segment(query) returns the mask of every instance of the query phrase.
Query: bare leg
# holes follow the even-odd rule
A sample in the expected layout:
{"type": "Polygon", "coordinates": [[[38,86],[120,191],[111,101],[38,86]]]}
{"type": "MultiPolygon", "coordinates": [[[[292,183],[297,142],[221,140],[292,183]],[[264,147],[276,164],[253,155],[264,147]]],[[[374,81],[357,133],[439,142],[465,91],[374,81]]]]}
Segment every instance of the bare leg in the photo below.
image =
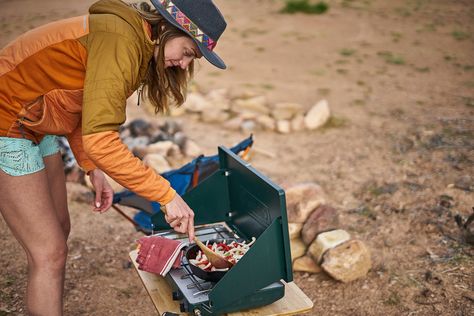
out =
{"type": "Polygon", "coordinates": [[[51,155],[44,158],[45,167],[49,185],[50,193],[54,206],[54,207],[64,233],[66,241],[67,240],[71,229],[67,200],[66,179],[64,172],[64,166],[60,153],[51,155]]]}
{"type": "Polygon", "coordinates": [[[67,254],[67,248],[65,234],[51,197],[46,170],[23,176],[15,177],[9,175],[0,170],[0,211],[13,234],[26,251],[28,262],[28,275],[27,304],[30,315],[53,316],[62,315],[62,303],[64,276],[64,270],[67,254]]]}

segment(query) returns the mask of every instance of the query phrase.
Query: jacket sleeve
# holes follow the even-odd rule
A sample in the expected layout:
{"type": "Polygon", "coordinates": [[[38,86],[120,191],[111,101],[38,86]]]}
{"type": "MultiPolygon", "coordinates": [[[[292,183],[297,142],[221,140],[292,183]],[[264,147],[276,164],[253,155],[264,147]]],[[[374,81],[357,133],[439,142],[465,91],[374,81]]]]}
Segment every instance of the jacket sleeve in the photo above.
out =
{"type": "Polygon", "coordinates": [[[135,157],[120,140],[118,131],[119,126],[125,122],[126,99],[132,92],[137,85],[140,64],[142,56],[137,41],[113,32],[96,32],[89,37],[87,43],[88,56],[84,89],[83,111],[82,115],[83,145],[85,152],[94,164],[123,186],[132,191],[152,201],[166,204],[174,198],[175,192],[170,186],[169,182],[158,174],[155,170],[144,165],[141,160],[135,157]]]}
{"type": "Polygon", "coordinates": [[[120,140],[118,132],[112,131],[107,131],[83,136],[84,148],[88,155],[100,169],[104,171],[116,181],[120,184],[128,189],[149,200],[158,202],[164,205],[169,203],[175,197],[175,190],[171,188],[169,182],[158,174],[155,170],[143,164],[141,160],[134,156],[120,140]]]}
{"type": "Polygon", "coordinates": [[[80,166],[86,173],[96,168],[95,164],[91,161],[85,153],[83,148],[82,137],[82,130],[80,124],[72,133],[66,135],[66,137],[76,160],[80,166]]]}

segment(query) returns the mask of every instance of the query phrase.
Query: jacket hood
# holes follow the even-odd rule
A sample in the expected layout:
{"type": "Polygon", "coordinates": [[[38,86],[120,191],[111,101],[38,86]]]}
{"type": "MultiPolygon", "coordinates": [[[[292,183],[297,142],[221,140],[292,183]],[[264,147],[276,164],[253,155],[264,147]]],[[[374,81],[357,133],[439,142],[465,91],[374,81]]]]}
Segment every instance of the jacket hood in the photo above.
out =
{"type": "Polygon", "coordinates": [[[122,1],[118,0],[100,0],[92,5],[89,9],[89,14],[112,14],[118,16],[132,26],[139,36],[143,38],[143,21],[139,14],[132,8],[122,1]]]}

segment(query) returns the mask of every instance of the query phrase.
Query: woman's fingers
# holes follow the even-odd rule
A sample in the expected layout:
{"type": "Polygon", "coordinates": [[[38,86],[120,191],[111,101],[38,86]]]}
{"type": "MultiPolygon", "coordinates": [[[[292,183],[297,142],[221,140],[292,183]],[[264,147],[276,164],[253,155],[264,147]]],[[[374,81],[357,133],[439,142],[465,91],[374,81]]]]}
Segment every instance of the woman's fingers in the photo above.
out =
{"type": "Polygon", "coordinates": [[[168,224],[173,228],[175,228],[180,223],[181,219],[176,217],[172,218],[171,217],[167,215],[165,218],[168,224]]]}
{"type": "Polygon", "coordinates": [[[189,217],[188,226],[187,224],[187,229],[189,240],[190,242],[194,240],[194,214],[193,214],[189,217]]]}
{"type": "Polygon", "coordinates": [[[190,241],[194,238],[194,213],[180,196],[177,193],[175,197],[171,202],[166,205],[166,213],[165,218],[166,220],[174,230],[180,233],[187,233],[189,237],[190,241]]]}
{"type": "Polygon", "coordinates": [[[91,182],[94,187],[95,191],[95,197],[94,201],[93,210],[97,212],[104,212],[109,209],[112,204],[113,198],[113,190],[112,188],[106,179],[103,173],[98,169],[94,169],[89,174],[91,182]]]}

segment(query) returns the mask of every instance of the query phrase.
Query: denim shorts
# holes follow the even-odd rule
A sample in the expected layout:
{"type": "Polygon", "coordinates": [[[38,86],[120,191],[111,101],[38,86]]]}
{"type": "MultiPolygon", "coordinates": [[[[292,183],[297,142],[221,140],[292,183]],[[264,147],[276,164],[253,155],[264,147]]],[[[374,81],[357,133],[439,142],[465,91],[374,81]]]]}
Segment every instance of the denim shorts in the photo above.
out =
{"type": "Polygon", "coordinates": [[[30,174],[41,170],[45,168],[43,157],[49,156],[59,152],[59,148],[57,136],[51,135],[46,135],[38,145],[27,139],[6,137],[0,137],[0,169],[11,176],[20,176],[30,174]]]}

